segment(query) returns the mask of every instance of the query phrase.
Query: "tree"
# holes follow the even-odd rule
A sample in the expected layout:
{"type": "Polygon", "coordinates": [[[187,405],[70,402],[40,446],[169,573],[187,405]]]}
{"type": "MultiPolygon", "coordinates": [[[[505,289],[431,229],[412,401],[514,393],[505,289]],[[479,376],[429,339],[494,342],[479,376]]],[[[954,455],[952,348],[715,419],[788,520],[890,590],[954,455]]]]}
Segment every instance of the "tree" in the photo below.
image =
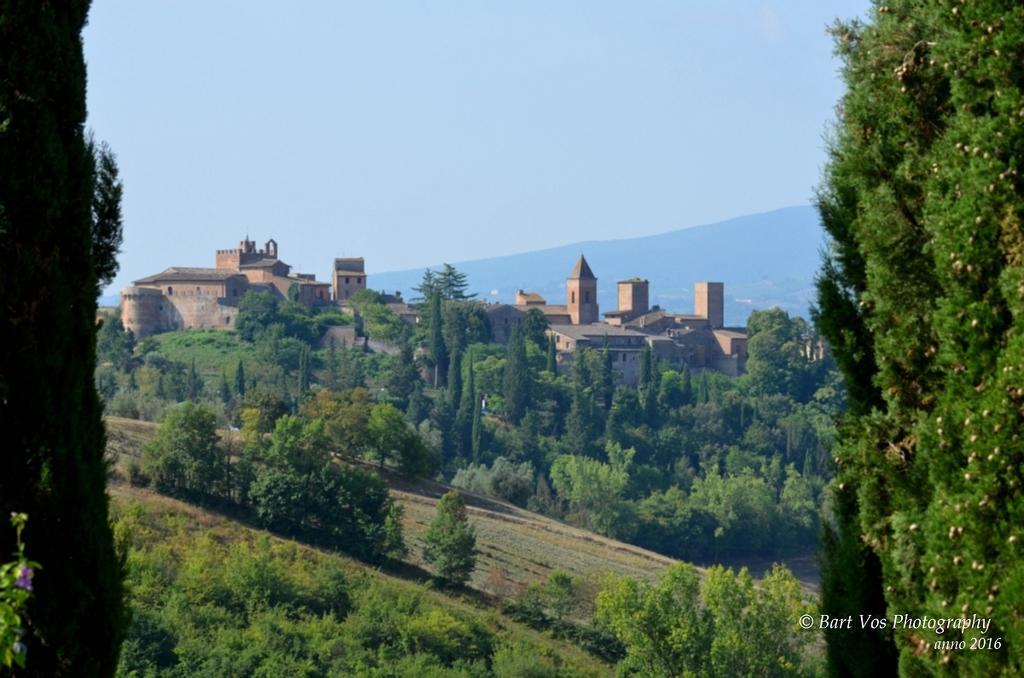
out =
{"type": "Polygon", "coordinates": [[[90,138],[86,144],[94,157],[96,172],[94,183],[92,206],[92,244],[98,285],[102,288],[108,286],[112,281],[119,267],[117,260],[123,238],[123,221],[121,208],[123,193],[123,185],[120,179],[115,155],[107,143],[102,141],[97,147],[90,138]]]}
{"type": "Polygon", "coordinates": [[[120,370],[129,370],[135,344],[133,332],[124,329],[119,311],[112,316],[107,316],[102,319],[97,336],[97,354],[100,361],[109,361],[114,368],[120,370]]]}
{"type": "Polygon", "coordinates": [[[245,397],[246,391],[246,381],[243,363],[239,360],[236,367],[235,374],[235,395],[241,399],[245,397]]]}
{"type": "Polygon", "coordinates": [[[550,335],[547,342],[546,361],[546,369],[550,374],[555,375],[557,374],[557,361],[556,340],[554,335],[550,335]]]}
{"type": "Polygon", "coordinates": [[[410,428],[399,410],[389,403],[377,403],[371,408],[367,427],[367,432],[370,446],[374,451],[382,469],[387,460],[396,460],[405,475],[421,475],[429,471],[433,464],[430,454],[415,431],[410,428]]]}
{"type": "Polygon", "coordinates": [[[469,525],[464,502],[461,495],[454,490],[448,492],[438,501],[435,517],[424,536],[424,559],[433,566],[436,576],[441,580],[451,585],[460,585],[468,580],[475,566],[476,556],[476,536],[474,528],[469,525]]]}
{"type": "Polygon", "coordinates": [[[429,347],[431,358],[434,364],[434,375],[433,384],[436,389],[445,382],[448,365],[448,355],[443,334],[441,297],[440,293],[431,293],[427,300],[429,305],[429,347]]]}
{"type": "Polygon", "coordinates": [[[298,378],[298,392],[300,396],[304,395],[309,391],[311,379],[311,353],[308,345],[303,347],[300,353],[299,371],[298,378]]]}
{"type": "MultiPolygon", "coordinates": [[[[1023,428],[1019,368],[1024,361],[1022,280],[1022,187],[1018,165],[1024,136],[1020,115],[1019,55],[1024,38],[1021,4],[1007,1],[943,7],[911,3],[876,9],[865,23],[838,24],[833,28],[846,86],[817,203],[831,241],[818,283],[818,324],[847,383],[849,412],[833,451],[838,472],[830,488],[838,510],[827,524],[823,611],[842,616],[855,605],[871,605],[873,613],[939,617],[978,614],[992,619],[989,637],[1003,637],[1005,651],[982,656],[963,652],[920,651],[942,636],[931,632],[895,630],[899,670],[909,675],[936,673],[987,675],[1016,672],[1024,661],[1024,631],[1017,613],[1024,568],[1017,537],[1022,501],[1019,473],[1024,453],[1014,436],[1023,428]]],[[[854,635],[827,633],[831,666],[868,655],[883,657],[885,670],[897,665],[886,637],[854,635]]]]}
{"type": "Polygon", "coordinates": [[[460,272],[448,263],[443,263],[442,271],[437,274],[434,283],[434,287],[440,294],[443,299],[448,300],[463,300],[473,298],[476,294],[467,295],[466,291],[468,287],[467,277],[465,273],[460,272]]]}
{"type": "Polygon", "coordinates": [[[511,423],[518,424],[526,411],[530,389],[530,374],[523,331],[518,323],[513,326],[508,347],[508,355],[505,366],[504,375],[504,392],[506,415],[511,423]]]}
{"type": "MultiPolygon", "coordinates": [[[[93,383],[96,360],[96,304],[100,285],[117,271],[114,257],[120,237],[118,221],[107,219],[117,195],[114,190],[102,204],[96,201],[98,176],[102,190],[113,164],[99,167],[84,134],[86,72],[81,39],[89,2],[6,4],[0,10],[0,159],[0,249],[6,254],[0,270],[0,345],[0,425],[9,462],[0,476],[0,507],[4,516],[24,512],[31,517],[32,558],[42,563],[28,607],[28,670],[37,675],[109,675],[114,672],[126,620],[122,599],[121,570],[108,521],[104,433],[100,402],[93,383]]],[[[0,553],[16,551],[15,530],[0,527],[0,553]]]]}
{"type": "Polygon", "coordinates": [[[143,469],[161,491],[176,494],[193,494],[201,496],[211,496],[221,493],[225,470],[223,453],[219,450],[215,414],[204,406],[189,402],[185,402],[169,411],[160,427],[154,440],[144,448],[143,469]]]}
{"type": "Polygon", "coordinates": [[[702,582],[694,566],[679,564],[670,567],[654,585],[627,577],[608,580],[597,596],[597,617],[625,644],[627,655],[619,667],[622,674],[657,675],[700,675],[712,678],[738,676],[787,676],[801,673],[800,649],[813,636],[796,631],[798,618],[811,610],[803,601],[798,582],[785,567],[777,566],[756,587],[745,567],[737,574],[720,566],[712,567],[702,582]]]}
{"type": "Polygon", "coordinates": [[[230,404],[233,398],[231,390],[227,378],[226,371],[222,369],[222,372],[219,390],[221,401],[224,405],[230,404]]]}

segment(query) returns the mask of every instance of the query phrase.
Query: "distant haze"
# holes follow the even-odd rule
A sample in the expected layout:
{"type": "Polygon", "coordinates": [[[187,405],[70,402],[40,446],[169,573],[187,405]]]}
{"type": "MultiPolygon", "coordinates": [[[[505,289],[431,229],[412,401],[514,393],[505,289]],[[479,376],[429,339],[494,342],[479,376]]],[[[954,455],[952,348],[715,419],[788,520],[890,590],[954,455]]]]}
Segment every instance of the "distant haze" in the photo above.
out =
{"type": "MultiPolygon", "coordinates": [[[[727,324],[744,326],[751,310],[775,307],[806,317],[814,296],[813,278],[820,263],[823,233],[817,213],[811,206],[797,206],[657,235],[619,240],[585,242],[515,255],[454,263],[467,276],[472,290],[483,300],[510,303],[517,288],[538,292],[551,304],[565,304],[565,279],[580,254],[584,254],[598,280],[598,297],[601,313],[615,309],[617,280],[639,276],[650,281],[650,303],[677,312],[693,311],[693,283],[704,280],[725,282],[727,324]]],[[[368,275],[369,288],[413,296],[412,288],[420,282],[425,269],[421,268],[368,275]]]]}

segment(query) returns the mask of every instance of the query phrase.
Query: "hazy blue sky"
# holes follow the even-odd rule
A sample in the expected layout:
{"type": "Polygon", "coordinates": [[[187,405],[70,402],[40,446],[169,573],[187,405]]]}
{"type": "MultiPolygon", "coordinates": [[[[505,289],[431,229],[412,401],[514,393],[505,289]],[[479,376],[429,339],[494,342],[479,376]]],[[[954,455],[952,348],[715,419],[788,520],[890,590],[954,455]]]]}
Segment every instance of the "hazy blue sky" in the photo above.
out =
{"type": "Polygon", "coordinates": [[[365,255],[370,272],[517,252],[577,241],[650,234],[808,201],[824,160],[822,137],[841,91],[826,24],[865,12],[867,1],[677,2],[262,2],[95,0],[84,41],[89,71],[89,121],[98,138],[109,141],[118,155],[125,184],[125,241],[116,288],[172,264],[213,266],[213,249],[231,246],[247,234],[260,242],[274,236],[286,262],[326,280],[334,255],[365,255]]]}

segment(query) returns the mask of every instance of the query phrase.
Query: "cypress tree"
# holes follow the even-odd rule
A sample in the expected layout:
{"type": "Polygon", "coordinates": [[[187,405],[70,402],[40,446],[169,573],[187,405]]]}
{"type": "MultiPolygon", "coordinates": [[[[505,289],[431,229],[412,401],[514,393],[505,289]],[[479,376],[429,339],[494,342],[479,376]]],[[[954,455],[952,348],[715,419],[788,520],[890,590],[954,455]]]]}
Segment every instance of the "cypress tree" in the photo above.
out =
{"type": "Polygon", "coordinates": [[[311,358],[309,346],[304,346],[300,352],[298,383],[298,390],[300,397],[309,391],[311,376],[311,358]]]}
{"type": "Polygon", "coordinates": [[[688,366],[683,365],[682,380],[681,399],[683,405],[693,405],[693,391],[692,376],[688,366]]]}
{"type": "Polygon", "coordinates": [[[481,399],[479,391],[475,388],[475,380],[472,376],[472,364],[471,367],[471,380],[473,384],[472,390],[473,394],[473,406],[470,438],[471,458],[474,463],[480,463],[482,448],[482,436],[483,432],[481,399]]]}
{"type": "Polygon", "coordinates": [[[428,296],[430,325],[429,332],[429,347],[434,366],[434,381],[433,386],[437,388],[444,384],[448,367],[448,356],[443,335],[441,295],[434,290],[428,296]]]}
{"type": "Polygon", "coordinates": [[[226,405],[230,403],[232,399],[232,395],[226,374],[226,370],[222,370],[222,373],[220,385],[220,395],[222,403],[226,405]]]}
{"type": "Polygon", "coordinates": [[[645,343],[640,355],[639,375],[638,384],[639,389],[643,390],[652,384],[653,378],[653,359],[650,344],[645,343]]]}
{"type": "MultiPolygon", "coordinates": [[[[992,621],[986,637],[1003,639],[1000,651],[981,653],[934,650],[934,640],[948,638],[927,630],[893,630],[899,669],[903,674],[995,675],[1015,673],[1024,663],[1024,626],[1020,623],[1022,514],[1021,475],[1024,453],[1017,437],[1024,426],[1019,366],[1024,364],[1024,228],[1024,187],[1018,174],[1024,139],[1020,58],[1024,43],[1024,7],[1006,0],[945,6],[903,3],[876,9],[867,23],[838,24],[834,30],[846,86],[817,207],[832,241],[818,280],[818,324],[846,381],[849,410],[834,450],[837,472],[831,488],[837,509],[824,534],[823,611],[837,616],[866,610],[941,618],[977,615],[992,621]]],[[[827,633],[829,665],[837,675],[853,662],[881,665],[875,673],[893,672],[898,663],[887,637],[827,633]]]]}
{"type": "Polygon", "coordinates": [[[246,391],[246,380],[243,363],[239,360],[236,367],[235,376],[235,395],[240,399],[244,398],[246,391]]]}
{"type": "Polygon", "coordinates": [[[601,406],[606,413],[610,410],[614,393],[614,382],[612,356],[609,346],[609,341],[607,335],[605,335],[601,358],[598,382],[598,388],[601,400],[601,406]]]}
{"type": "Polygon", "coordinates": [[[195,359],[193,358],[187,378],[187,398],[193,402],[197,402],[201,393],[203,386],[202,381],[198,374],[196,367],[195,359]]]}
{"type": "Polygon", "coordinates": [[[592,391],[589,387],[589,375],[586,364],[587,358],[587,351],[584,347],[576,351],[573,362],[572,383],[572,398],[569,412],[566,417],[566,429],[564,439],[570,453],[588,455],[592,452],[592,446],[594,439],[595,410],[592,391]]]}
{"type": "Polygon", "coordinates": [[[466,383],[462,386],[455,423],[455,437],[459,455],[465,458],[472,458],[472,441],[474,416],[475,384],[474,368],[471,355],[467,354],[463,361],[467,374],[466,383]]]}
{"type": "MultiPolygon", "coordinates": [[[[113,274],[119,233],[105,232],[95,200],[96,160],[83,135],[85,119],[85,69],[81,39],[89,2],[47,3],[5,3],[0,10],[0,181],[0,249],[5,253],[0,272],[0,342],[0,424],[8,459],[0,479],[0,513],[23,512],[30,516],[25,535],[28,557],[43,564],[35,579],[27,615],[28,674],[41,676],[114,674],[125,626],[121,565],[115,552],[108,517],[104,430],[93,376],[96,363],[96,304],[100,282],[113,274]]],[[[0,531],[0,553],[15,551],[15,533],[7,526],[0,531]]]]}
{"type": "Polygon", "coordinates": [[[525,336],[518,322],[513,327],[508,347],[508,353],[504,373],[504,393],[507,418],[514,424],[518,424],[526,411],[529,397],[530,385],[530,376],[525,343],[525,336]]]}
{"type": "Polygon", "coordinates": [[[457,351],[451,355],[448,378],[448,397],[454,408],[458,408],[461,401],[462,393],[462,365],[463,361],[461,352],[457,351]]]}
{"type": "Polygon", "coordinates": [[[557,375],[557,361],[556,340],[553,334],[548,337],[546,360],[546,370],[553,375],[557,375]]]}

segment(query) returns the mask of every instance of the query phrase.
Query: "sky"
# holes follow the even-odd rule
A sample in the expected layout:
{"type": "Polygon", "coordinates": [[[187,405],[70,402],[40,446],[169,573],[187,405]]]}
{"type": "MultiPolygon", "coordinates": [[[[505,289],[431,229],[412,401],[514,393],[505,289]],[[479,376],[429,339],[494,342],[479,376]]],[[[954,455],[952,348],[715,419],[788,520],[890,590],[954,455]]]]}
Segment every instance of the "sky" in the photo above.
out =
{"type": "Polygon", "coordinates": [[[868,1],[536,1],[244,2],[240,0],[94,0],[83,42],[88,66],[88,125],[116,152],[125,187],[121,271],[107,293],[169,266],[213,266],[215,249],[233,247],[247,235],[261,243],[273,236],[292,269],[327,281],[334,256],[364,256],[371,273],[522,252],[580,241],[648,235],[809,202],[825,160],[824,139],[842,88],[826,25],[865,13],[868,1]]]}

